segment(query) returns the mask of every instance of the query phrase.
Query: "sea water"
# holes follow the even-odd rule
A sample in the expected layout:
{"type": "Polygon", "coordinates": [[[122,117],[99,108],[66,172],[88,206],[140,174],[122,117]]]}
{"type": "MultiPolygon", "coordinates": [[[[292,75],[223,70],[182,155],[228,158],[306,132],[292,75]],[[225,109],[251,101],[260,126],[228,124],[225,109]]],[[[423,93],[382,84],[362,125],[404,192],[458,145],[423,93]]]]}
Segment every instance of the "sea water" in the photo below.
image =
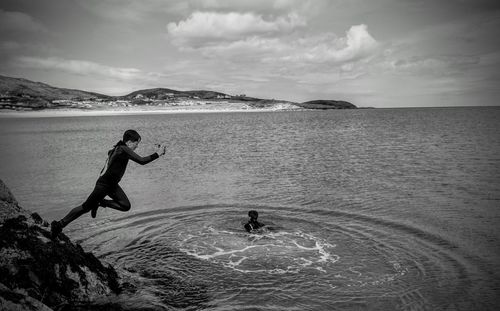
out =
{"type": "Polygon", "coordinates": [[[132,209],[126,213],[100,208],[96,220],[86,214],[64,229],[71,238],[117,268],[135,292],[122,299],[123,304],[172,310],[497,310],[500,303],[500,108],[479,108],[442,108],[180,114],[38,118],[1,118],[0,178],[8,185],[22,206],[37,212],[49,220],[61,218],[73,207],[81,204],[92,189],[106,158],[106,153],[128,128],[137,129],[143,138],[137,152],[143,155],[151,154],[155,143],[167,143],[167,155],[143,167],[131,162],[121,183],[132,204],[132,209]],[[251,208],[259,212],[259,220],[275,229],[256,234],[247,234],[242,227],[251,208]]]}

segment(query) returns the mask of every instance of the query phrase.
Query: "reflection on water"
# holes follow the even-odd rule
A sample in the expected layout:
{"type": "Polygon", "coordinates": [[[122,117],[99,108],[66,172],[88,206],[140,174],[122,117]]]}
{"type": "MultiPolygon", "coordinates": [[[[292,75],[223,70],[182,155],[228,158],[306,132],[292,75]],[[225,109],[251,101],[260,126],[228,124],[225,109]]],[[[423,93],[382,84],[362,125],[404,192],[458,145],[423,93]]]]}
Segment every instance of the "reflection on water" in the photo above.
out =
{"type": "Polygon", "coordinates": [[[67,227],[67,234],[121,270],[131,289],[122,303],[130,305],[133,301],[159,309],[262,310],[496,310],[499,303],[500,221],[500,108],[449,108],[444,109],[387,109],[344,111],[163,115],[1,120],[0,127],[3,143],[0,153],[0,175],[24,207],[32,209],[49,219],[61,217],[72,207],[82,202],[91,190],[106,157],[106,152],[128,127],[137,129],[143,137],[138,153],[149,154],[155,142],[164,141],[169,145],[167,156],[145,166],[130,164],[122,184],[132,203],[131,212],[123,213],[101,208],[96,219],[84,216],[67,227]],[[249,209],[258,209],[262,222],[280,227],[277,231],[256,235],[248,235],[242,227],[249,209]]]}

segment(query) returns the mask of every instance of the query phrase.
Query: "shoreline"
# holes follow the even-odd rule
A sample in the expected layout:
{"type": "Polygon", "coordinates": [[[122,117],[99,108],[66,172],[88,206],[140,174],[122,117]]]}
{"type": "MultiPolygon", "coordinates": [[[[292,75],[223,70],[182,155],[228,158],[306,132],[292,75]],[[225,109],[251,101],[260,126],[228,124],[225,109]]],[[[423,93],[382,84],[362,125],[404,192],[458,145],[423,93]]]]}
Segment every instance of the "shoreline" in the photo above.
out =
{"type": "Polygon", "coordinates": [[[0,118],[27,118],[50,117],[71,117],[94,116],[107,116],[130,115],[168,114],[203,113],[225,113],[248,112],[265,112],[288,111],[307,111],[308,109],[299,108],[295,109],[284,109],[262,108],[224,108],[220,107],[214,108],[202,108],[196,107],[191,109],[187,107],[180,108],[176,107],[177,108],[135,109],[115,109],[91,110],[69,109],[64,109],[50,110],[50,109],[35,111],[0,111],[0,118]]]}

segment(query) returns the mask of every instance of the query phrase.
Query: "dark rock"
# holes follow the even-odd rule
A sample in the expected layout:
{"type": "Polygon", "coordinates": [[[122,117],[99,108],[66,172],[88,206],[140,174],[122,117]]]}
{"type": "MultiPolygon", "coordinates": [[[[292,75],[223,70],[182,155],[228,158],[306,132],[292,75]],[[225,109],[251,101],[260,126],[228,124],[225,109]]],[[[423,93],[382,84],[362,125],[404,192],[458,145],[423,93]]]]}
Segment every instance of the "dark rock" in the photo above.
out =
{"type": "MultiPolygon", "coordinates": [[[[85,251],[79,244],[75,244],[64,234],[60,234],[56,239],[52,239],[46,222],[40,215],[27,211],[13,203],[0,199],[0,310],[29,310],[48,311],[52,310],[91,311],[103,310],[118,311],[152,311],[176,309],[189,310],[198,310],[206,308],[209,298],[208,285],[182,278],[174,273],[157,271],[147,264],[141,265],[133,264],[125,268],[121,279],[114,268],[103,263],[92,254],[85,251]]],[[[168,249],[177,258],[183,254],[174,249],[168,249]]],[[[10,193],[0,180],[0,185],[10,193]]]]}
{"type": "MultiPolygon", "coordinates": [[[[117,272],[110,266],[106,266],[92,254],[85,252],[81,246],[75,244],[64,234],[53,240],[44,220],[37,213],[30,213],[19,207],[7,187],[0,180],[0,188],[2,192],[0,203],[0,265],[0,306],[2,310],[7,306],[7,310],[50,310],[48,307],[58,309],[63,307],[73,310],[73,306],[92,305],[92,302],[109,296],[115,296],[121,291],[117,272]]],[[[98,310],[93,308],[86,308],[90,310],[98,310]]]]}
{"type": "Polygon", "coordinates": [[[41,217],[38,213],[33,213],[32,212],[31,217],[35,222],[37,224],[41,224],[43,223],[43,219],[41,217]]]}
{"type": "Polygon", "coordinates": [[[0,304],[1,310],[18,311],[51,311],[51,309],[44,304],[38,301],[23,293],[15,292],[11,290],[1,283],[0,284],[0,304]]]}
{"type": "Polygon", "coordinates": [[[3,202],[11,203],[17,205],[18,203],[17,201],[11,192],[3,182],[0,178],[0,201],[5,201],[3,202]]]}

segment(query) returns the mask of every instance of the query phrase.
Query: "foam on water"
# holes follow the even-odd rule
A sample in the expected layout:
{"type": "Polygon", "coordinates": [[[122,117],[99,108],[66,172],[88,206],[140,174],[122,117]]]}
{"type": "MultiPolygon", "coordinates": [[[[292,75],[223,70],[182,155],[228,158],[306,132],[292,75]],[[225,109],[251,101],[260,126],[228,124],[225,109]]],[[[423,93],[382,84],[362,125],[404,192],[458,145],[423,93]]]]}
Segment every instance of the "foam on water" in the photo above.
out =
{"type": "Polygon", "coordinates": [[[179,236],[181,240],[178,244],[180,250],[194,257],[216,263],[243,273],[268,273],[272,274],[297,273],[303,269],[314,269],[324,272],[340,258],[332,252],[336,246],[312,234],[305,233],[299,230],[295,231],[281,231],[277,232],[267,231],[257,234],[249,234],[238,231],[219,230],[209,225],[194,233],[180,233],[179,236]]]}
{"type": "MultiPolygon", "coordinates": [[[[478,267],[487,268],[480,259],[460,252],[453,242],[421,228],[379,217],[336,210],[303,210],[299,208],[280,206],[260,206],[229,204],[189,206],[129,215],[100,226],[96,233],[81,241],[118,267],[131,275],[132,282],[141,284],[142,291],[150,292],[161,300],[157,303],[172,307],[172,299],[179,299],[175,306],[196,301],[202,303],[209,301],[236,309],[249,304],[264,310],[286,309],[296,307],[323,309],[333,304],[345,310],[359,310],[376,306],[380,309],[423,310],[442,307],[452,301],[456,310],[469,310],[477,301],[470,298],[478,294],[489,296],[491,292],[478,292],[472,282],[472,273],[494,273],[490,271],[477,272],[478,267]],[[244,215],[250,209],[258,209],[266,223],[282,227],[274,231],[269,230],[258,234],[249,234],[243,229],[244,215]],[[265,296],[268,300],[255,302],[255,296],[265,296]]],[[[342,209],[348,210],[353,203],[347,203],[342,209]]]]}
{"type": "Polygon", "coordinates": [[[500,301],[499,192],[500,109],[496,108],[388,109],[286,113],[136,116],[1,120],[0,131],[4,140],[0,149],[1,175],[24,207],[32,209],[48,219],[59,219],[88,196],[108,150],[115,143],[123,125],[140,130],[144,140],[138,154],[149,154],[149,147],[161,136],[170,143],[168,156],[146,166],[130,165],[122,184],[133,205],[128,213],[99,208],[98,218],[82,217],[64,229],[67,234],[119,270],[139,289],[131,300],[143,297],[168,310],[497,310],[500,301]],[[284,229],[261,235],[247,235],[242,226],[249,208],[258,210],[264,223],[280,225],[284,229]]]}

